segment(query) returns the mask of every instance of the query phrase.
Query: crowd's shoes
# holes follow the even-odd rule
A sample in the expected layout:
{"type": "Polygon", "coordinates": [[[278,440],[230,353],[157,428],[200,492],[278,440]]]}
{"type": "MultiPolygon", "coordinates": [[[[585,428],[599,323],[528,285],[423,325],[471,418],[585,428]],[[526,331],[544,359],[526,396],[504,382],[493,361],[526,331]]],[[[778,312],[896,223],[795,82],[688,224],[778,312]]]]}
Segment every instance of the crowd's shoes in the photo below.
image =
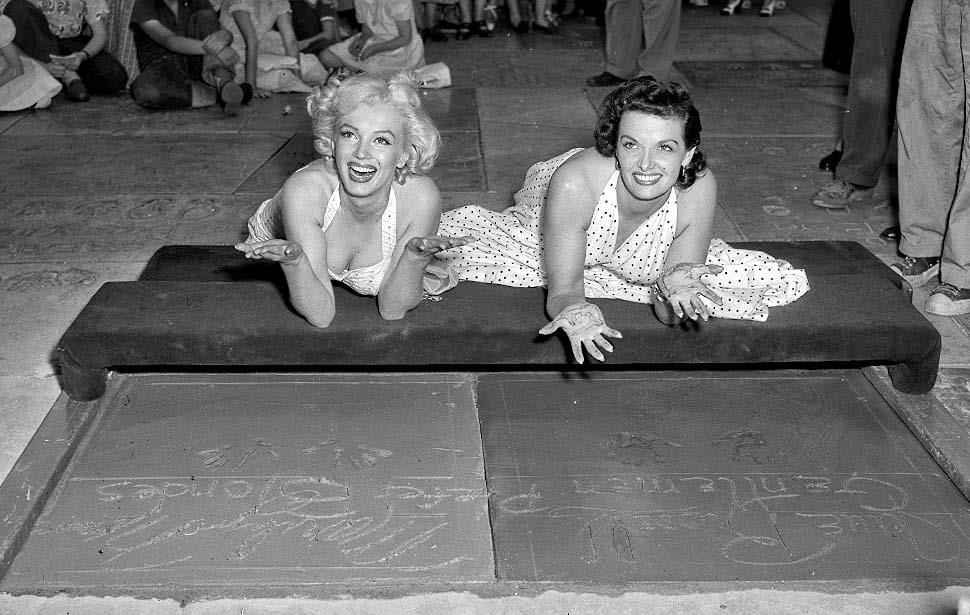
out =
{"type": "Polygon", "coordinates": [[[919,287],[924,285],[939,274],[940,270],[940,257],[916,257],[904,255],[903,260],[892,264],[890,268],[906,280],[912,287],[919,287]]]}
{"type": "Polygon", "coordinates": [[[786,8],[786,4],[785,0],[765,0],[758,14],[763,17],[770,17],[774,15],[775,10],[778,10],[786,8]]]}
{"type": "Polygon", "coordinates": [[[75,102],[87,102],[90,98],[90,94],[81,79],[74,79],[65,85],[63,92],[66,99],[75,102]]]}
{"type": "Polygon", "coordinates": [[[709,6],[709,1],[707,0],[689,0],[689,4],[695,6],[700,7],[704,7],[709,6]]]}
{"type": "Polygon", "coordinates": [[[605,71],[598,75],[591,77],[586,80],[586,85],[593,87],[614,87],[626,82],[627,79],[617,76],[607,71],[605,71]]]}
{"type": "Polygon", "coordinates": [[[720,15],[734,15],[740,13],[742,9],[749,9],[751,6],[751,0],[728,0],[725,5],[721,8],[720,15]]]}
{"type": "Polygon", "coordinates": [[[233,81],[226,81],[217,89],[217,102],[222,109],[225,115],[229,117],[235,116],[240,113],[245,94],[241,86],[233,81]]]}
{"type": "Polygon", "coordinates": [[[828,209],[849,209],[853,203],[869,199],[873,196],[873,188],[856,185],[843,179],[837,178],[816,192],[812,198],[812,205],[828,209]]]}
{"type": "Polygon", "coordinates": [[[931,293],[925,305],[926,311],[931,314],[946,316],[955,316],[970,313],[970,288],[960,288],[948,283],[941,283],[931,293]]]}

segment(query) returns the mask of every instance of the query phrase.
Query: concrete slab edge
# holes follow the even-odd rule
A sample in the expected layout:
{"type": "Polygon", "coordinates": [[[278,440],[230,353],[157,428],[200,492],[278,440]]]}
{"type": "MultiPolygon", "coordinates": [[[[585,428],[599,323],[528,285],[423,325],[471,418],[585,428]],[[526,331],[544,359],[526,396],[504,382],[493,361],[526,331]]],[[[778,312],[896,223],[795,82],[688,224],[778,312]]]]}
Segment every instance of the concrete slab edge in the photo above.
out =
{"type": "Polygon", "coordinates": [[[75,402],[62,392],[0,487],[0,581],[2,581],[20,550],[26,542],[38,517],[59,483],[62,476],[78,447],[94,421],[100,406],[99,402],[75,402]]]}
{"type": "Polygon", "coordinates": [[[958,423],[941,402],[931,393],[921,395],[901,393],[892,387],[886,368],[870,366],[862,369],[863,373],[949,477],[966,498],[970,499],[970,435],[962,425],[958,423]]]}

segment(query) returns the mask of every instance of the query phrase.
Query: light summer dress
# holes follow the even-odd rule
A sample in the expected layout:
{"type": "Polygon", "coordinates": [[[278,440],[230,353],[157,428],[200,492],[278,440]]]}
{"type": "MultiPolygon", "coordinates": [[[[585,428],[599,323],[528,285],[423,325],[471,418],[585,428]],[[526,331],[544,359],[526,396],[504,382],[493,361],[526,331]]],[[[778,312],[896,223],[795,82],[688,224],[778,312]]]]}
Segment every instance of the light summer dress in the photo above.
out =
{"type": "MultiPolygon", "coordinates": [[[[515,205],[501,212],[494,212],[474,205],[444,212],[438,234],[457,237],[467,235],[476,237],[477,241],[439,254],[438,258],[456,271],[459,279],[512,286],[535,287],[547,285],[542,255],[541,211],[552,174],[563,162],[582,149],[575,149],[530,167],[522,189],[515,194],[515,205]]],[[[667,265],[665,259],[675,234],[677,219],[677,189],[672,190],[665,204],[645,221],[620,246],[616,245],[619,218],[617,204],[618,171],[614,171],[598,199],[587,234],[584,277],[586,298],[609,298],[651,304],[655,298],[651,288],[667,265]]],[[[721,296],[723,304],[719,307],[703,297],[713,317],[763,321],[768,318],[768,308],[792,303],[810,289],[804,270],[794,268],[787,262],[757,251],[734,249],[720,239],[713,239],[705,263],[723,266],[723,273],[703,277],[706,285],[721,296]]]]}
{"type": "MultiPolygon", "coordinates": [[[[397,209],[395,192],[391,189],[388,204],[381,218],[381,243],[382,259],[377,263],[366,267],[337,272],[327,269],[330,279],[342,283],[361,295],[376,296],[389,267],[396,243],[397,209]]],[[[249,234],[246,243],[253,243],[275,239],[286,238],[283,229],[280,192],[263,202],[248,222],[249,234]]],[[[340,191],[337,187],[329,197],[321,230],[326,231],[340,207],[340,191]]]]}
{"type": "Polygon", "coordinates": [[[367,42],[367,46],[397,38],[398,34],[396,21],[410,20],[412,32],[410,42],[404,46],[390,51],[380,52],[361,61],[350,55],[349,46],[357,37],[352,37],[328,47],[346,66],[373,74],[384,76],[397,71],[413,70],[425,66],[424,48],[421,35],[417,32],[412,0],[354,0],[356,18],[362,24],[367,24],[374,36],[367,42]]]}
{"type": "MultiPolygon", "coordinates": [[[[30,108],[39,103],[43,106],[50,105],[50,99],[62,89],[62,84],[55,78],[37,61],[19,52],[19,57],[23,70],[23,74],[0,86],[0,111],[18,111],[30,108]]],[[[13,43],[16,33],[15,23],[6,15],[0,15],[0,47],[5,47],[13,43]]],[[[0,55],[0,71],[7,69],[4,58],[0,55]]]]}

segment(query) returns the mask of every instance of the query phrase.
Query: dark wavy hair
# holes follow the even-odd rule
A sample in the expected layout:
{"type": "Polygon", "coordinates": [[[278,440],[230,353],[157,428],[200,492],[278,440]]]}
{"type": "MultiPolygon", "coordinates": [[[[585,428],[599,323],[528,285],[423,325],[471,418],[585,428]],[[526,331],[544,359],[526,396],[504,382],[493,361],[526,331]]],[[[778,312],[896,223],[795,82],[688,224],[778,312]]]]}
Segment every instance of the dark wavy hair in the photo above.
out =
{"type": "MultiPolygon", "coordinates": [[[[617,145],[620,119],[624,112],[635,111],[666,118],[676,118],[682,120],[686,149],[700,146],[701,124],[698,111],[694,105],[686,88],[678,83],[659,82],[650,77],[641,77],[626,82],[615,89],[604,99],[594,132],[595,145],[598,152],[607,157],[614,157],[617,145]]],[[[691,159],[680,174],[676,186],[682,189],[688,188],[707,167],[706,158],[698,148],[691,159]]]]}

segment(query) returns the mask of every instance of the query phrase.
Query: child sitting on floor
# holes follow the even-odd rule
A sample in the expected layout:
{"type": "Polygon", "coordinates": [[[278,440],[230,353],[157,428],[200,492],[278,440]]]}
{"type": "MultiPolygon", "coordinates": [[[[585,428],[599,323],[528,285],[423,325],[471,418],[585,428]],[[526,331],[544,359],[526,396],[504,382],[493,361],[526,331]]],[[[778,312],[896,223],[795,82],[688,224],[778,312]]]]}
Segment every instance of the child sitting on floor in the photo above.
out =
{"type": "Polygon", "coordinates": [[[33,107],[40,109],[50,106],[52,97],[62,89],[61,83],[56,79],[37,61],[21,54],[14,42],[16,31],[14,23],[9,17],[0,14],[0,111],[17,111],[33,107]]]}
{"type": "Polygon", "coordinates": [[[320,61],[329,69],[344,67],[377,75],[386,76],[392,73],[417,69],[425,64],[423,41],[417,31],[412,0],[354,0],[355,12],[362,31],[358,34],[331,46],[320,54],[320,61]]]}
{"type": "Polygon", "coordinates": [[[308,92],[312,89],[301,80],[301,69],[306,72],[306,67],[301,65],[301,58],[292,19],[289,0],[230,0],[220,14],[220,25],[233,34],[233,47],[240,59],[236,67],[237,81],[242,82],[247,101],[250,97],[265,98],[272,92],[308,92]]]}

